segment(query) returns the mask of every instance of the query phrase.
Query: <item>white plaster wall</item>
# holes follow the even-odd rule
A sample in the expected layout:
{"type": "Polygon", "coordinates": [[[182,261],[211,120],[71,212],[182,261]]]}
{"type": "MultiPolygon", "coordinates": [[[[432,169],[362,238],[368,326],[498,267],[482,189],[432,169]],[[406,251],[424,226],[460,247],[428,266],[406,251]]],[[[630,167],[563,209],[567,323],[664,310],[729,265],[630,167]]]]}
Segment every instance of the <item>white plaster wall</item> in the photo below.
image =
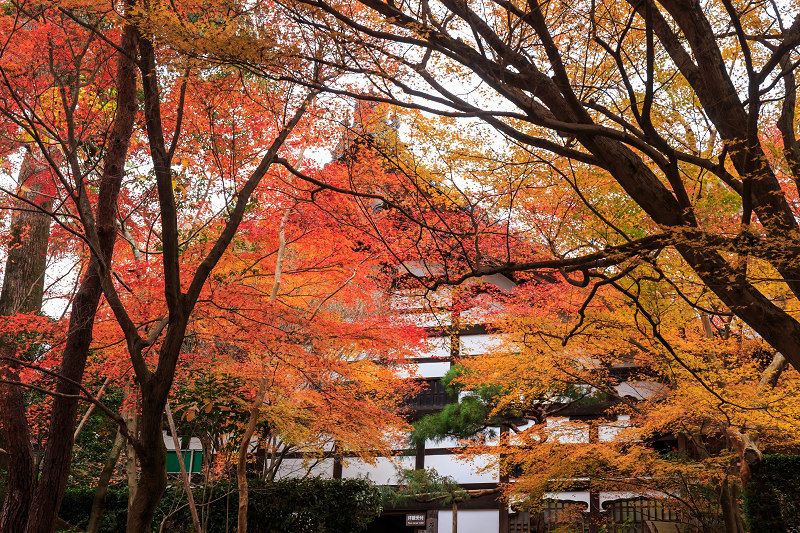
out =
{"type": "Polygon", "coordinates": [[[468,335],[460,337],[461,351],[462,355],[473,355],[486,353],[505,345],[509,343],[511,336],[507,334],[493,334],[468,335]]]}
{"type": "Polygon", "coordinates": [[[493,275],[484,276],[478,279],[482,281],[494,284],[496,286],[504,291],[508,291],[512,289],[518,285],[514,281],[503,275],[499,274],[491,274],[493,275]]]}
{"type": "Polygon", "coordinates": [[[619,421],[606,424],[599,425],[598,430],[598,437],[601,442],[605,442],[617,440],[620,434],[627,428],[631,427],[631,423],[628,421],[619,421]]]}
{"type": "Polygon", "coordinates": [[[572,491],[570,492],[549,492],[543,494],[543,498],[566,501],[581,502],[587,504],[587,509],[590,502],[590,493],[587,491],[572,491]]]}
{"type": "MultiPolygon", "coordinates": [[[[458,533],[498,533],[499,529],[499,510],[459,510],[457,514],[457,521],[458,533]]],[[[440,510],[438,514],[438,533],[452,533],[452,511],[446,510],[440,510]]]]}
{"type": "MultiPolygon", "coordinates": [[[[170,435],[168,435],[166,431],[163,431],[162,434],[166,449],[169,450],[174,450],[175,448],[173,437],[170,435]]],[[[202,445],[200,439],[196,437],[191,437],[188,448],[183,449],[202,450],[202,445]]],[[[181,440],[179,437],[179,441],[181,440]]]]}
{"type": "Polygon", "coordinates": [[[491,322],[493,318],[495,318],[497,313],[497,309],[491,309],[479,304],[477,306],[461,311],[460,316],[461,325],[476,324],[486,324],[491,322]]]}
{"type": "Polygon", "coordinates": [[[307,475],[331,478],[333,474],[333,459],[326,459],[318,461],[295,458],[288,458],[283,460],[276,475],[276,479],[300,478],[307,475]]]}
{"type": "Polygon", "coordinates": [[[395,484],[397,481],[397,467],[408,469],[413,468],[415,464],[415,457],[411,456],[403,456],[391,458],[382,457],[376,459],[374,464],[370,464],[363,460],[359,459],[344,459],[342,478],[366,478],[379,485],[395,484]]]}
{"type": "Polygon", "coordinates": [[[396,267],[399,273],[403,274],[407,271],[412,274],[417,276],[440,275],[444,273],[444,269],[440,266],[433,263],[429,263],[423,260],[424,261],[406,261],[396,267]]]}
{"type": "Polygon", "coordinates": [[[566,418],[560,417],[554,417],[546,420],[547,431],[550,435],[555,438],[561,443],[589,443],[589,427],[586,425],[570,424],[566,418]]]}
{"type": "Polygon", "coordinates": [[[415,357],[419,358],[436,357],[440,357],[445,358],[450,357],[450,341],[449,337],[429,337],[426,342],[426,347],[415,354],[415,357]]]}
{"type": "Polygon", "coordinates": [[[449,326],[451,318],[450,313],[442,311],[434,313],[430,312],[416,313],[404,315],[398,320],[405,324],[413,325],[419,327],[442,327],[449,326]]]}
{"type": "MultiPolygon", "coordinates": [[[[513,431],[509,431],[509,443],[512,444],[518,444],[516,445],[522,444],[523,440],[521,436],[517,433],[513,431]]],[[[524,431],[535,425],[535,421],[527,421],[517,427],[522,431],[524,431]]]]}
{"type": "Polygon", "coordinates": [[[449,308],[452,303],[451,289],[447,288],[441,288],[433,293],[420,291],[410,290],[398,291],[392,294],[389,301],[391,308],[401,311],[407,311],[415,309],[444,307],[449,308]]]}
{"type": "Polygon", "coordinates": [[[648,491],[644,492],[616,491],[611,491],[607,492],[600,492],[599,497],[599,503],[602,509],[603,504],[610,501],[640,497],[646,497],[650,498],[662,496],[663,498],[663,494],[648,491]]]}
{"type": "Polygon", "coordinates": [[[425,467],[435,469],[439,474],[453,478],[457,483],[480,483],[499,482],[499,476],[498,470],[495,466],[484,470],[484,467],[494,462],[494,458],[489,456],[483,457],[478,457],[469,462],[460,460],[455,455],[426,455],[425,460],[425,467]]]}
{"type": "Polygon", "coordinates": [[[411,372],[411,377],[428,378],[442,377],[450,368],[450,362],[426,362],[424,363],[418,363],[416,370],[411,372]]]}

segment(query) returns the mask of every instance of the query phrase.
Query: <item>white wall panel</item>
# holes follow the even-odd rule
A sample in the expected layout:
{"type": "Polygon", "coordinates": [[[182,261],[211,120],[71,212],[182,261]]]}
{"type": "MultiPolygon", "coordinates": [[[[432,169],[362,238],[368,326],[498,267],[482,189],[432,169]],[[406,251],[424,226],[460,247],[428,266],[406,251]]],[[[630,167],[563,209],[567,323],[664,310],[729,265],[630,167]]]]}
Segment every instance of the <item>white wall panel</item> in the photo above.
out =
{"type": "Polygon", "coordinates": [[[458,459],[456,455],[426,455],[425,460],[425,467],[435,469],[439,474],[453,478],[457,483],[478,483],[499,482],[499,477],[498,469],[493,467],[481,472],[482,468],[496,461],[494,458],[489,456],[476,458],[469,462],[458,459]]]}
{"type": "Polygon", "coordinates": [[[588,443],[590,435],[589,432],[589,427],[587,424],[571,423],[564,417],[554,417],[546,420],[547,431],[549,435],[555,438],[561,443],[588,443]]]}
{"type": "Polygon", "coordinates": [[[510,341],[511,336],[507,334],[503,334],[491,333],[492,334],[469,335],[460,336],[461,350],[462,355],[473,355],[487,353],[505,345],[510,341]]]}
{"type": "Polygon", "coordinates": [[[620,491],[610,491],[608,492],[600,492],[599,497],[599,502],[601,509],[605,502],[640,497],[654,497],[655,493],[640,492],[620,491]]]}
{"type": "Polygon", "coordinates": [[[493,284],[504,291],[509,291],[518,285],[514,281],[503,275],[499,274],[491,274],[493,275],[484,276],[478,279],[482,280],[481,281],[493,284]]]}
{"type": "Polygon", "coordinates": [[[449,308],[452,303],[451,289],[447,288],[442,288],[432,293],[412,290],[396,291],[390,296],[389,303],[392,308],[399,311],[404,311],[424,308],[428,309],[437,307],[442,308],[449,308]]]}
{"type": "Polygon", "coordinates": [[[569,492],[549,492],[543,494],[543,498],[548,499],[578,502],[586,503],[587,510],[590,503],[590,493],[587,491],[573,491],[569,492]]]}
{"type": "Polygon", "coordinates": [[[452,437],[446,437],[440,440],[426,440],[425,447],[426,449],[439,448],[456,448],[460,446],[459,439],[452,437]]]}
{"type": "Polygon", "coordinates": [[[408,469],[414,467],[415,461],[415,457],[411,456],[403,456],[392,458],[380,458],[376,459],[375,464],[370,464],[360,459],[346,459],[343,465],[343,478],[366,478],[379,485],[393,484],[397,482],[397,467],[408,469]]]}
{"type": "MultiPolygon", "coordinates": [[[[457,523],[458,533],[497,533],[499,530],[499,511],[495,510],[459,510],[457,514],[457,523]]],[[[438,533],[452,533],[452,511],[448,510],[439,510],[438,517],[438,533]]]]}
{"type": "Polygon", "coordinates": [[[398,320],[404,324],[413,325],[419,327],[445,327],[450,325],[451,316],[449,312],[439,312],[435,313],[425,312],[424,313],[403,315],[398,320]]]}
{"type": "MultiPolygon", "coordinates": [[[[166,431],[162,431],[162,436],[167,450],[175,450],[174,441],[173,436],[168,435],[166,431]]],[[[182,449],[202,450],[202,445],[200,439],[196,437],[191,437],[188,447],[182,449]]],[[[179,442],[181,440],[179,437],[179,442]]]]}
{"type": "Polygon", "coordinates": [[[276,476],[277,479],[299,478],[305,476],[310,471],[310,476],[319,476],[327,478],[331,478],[333,474],[333,459],[315,460],[308,460],[296,458],[288,458],[283,460],[276,476]]]}
{"type": "Polygon", "coordinates": [[[418,363],[417,366],[416,371],[412,373],[412,377],[427,378],[443,377],[450,368],[450,362],[440,362],[430,363],[426,362],[424,363],[418,363]]]}
{"type": "Polygon", "coordinates": [[[636,381],[632,382],[624,382],[615,387],[617,393],[621,396],[629,396],[640,400],[644,400],[652,398],[656,396],[661,396],[666,395],[669,391],[667,386],[659,383],[644,381],[636,381]]]}
{"type": "Polygon", "coordinates": [[[426,340],[425,347],[417,352],[413,357],[422,358],[440,357],[445,358],[450,357],[450,337],[430,337],[426,340]]]}

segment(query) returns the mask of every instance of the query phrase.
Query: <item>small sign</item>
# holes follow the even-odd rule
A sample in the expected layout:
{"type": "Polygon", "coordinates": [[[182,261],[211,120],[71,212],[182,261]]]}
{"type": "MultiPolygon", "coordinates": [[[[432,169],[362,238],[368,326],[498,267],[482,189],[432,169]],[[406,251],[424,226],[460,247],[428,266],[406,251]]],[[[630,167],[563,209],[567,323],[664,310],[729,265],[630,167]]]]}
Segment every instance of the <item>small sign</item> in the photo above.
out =
{"type": "Polygon", "coordinates": [[[426,526],[426,514],[423,512],[416,512],[412,513],[406,513],[406,526],[426,526]]]}

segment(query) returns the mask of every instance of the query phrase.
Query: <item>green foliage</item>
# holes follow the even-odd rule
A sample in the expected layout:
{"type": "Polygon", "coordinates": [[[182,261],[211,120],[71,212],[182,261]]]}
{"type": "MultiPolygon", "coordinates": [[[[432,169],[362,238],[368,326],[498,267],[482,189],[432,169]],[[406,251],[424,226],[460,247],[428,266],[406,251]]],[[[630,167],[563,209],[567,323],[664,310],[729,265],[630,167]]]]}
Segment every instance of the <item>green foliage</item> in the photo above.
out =
{"type": "MultiPolygon", "coordinates": [[[[490,427],[502,425],[505,420],[513,420],[523,416],[522,406],[528,399],[523,399],[519,407],[496,410],[497,404],[509,392],[497,385],[484,385],[466,390],[459,380],[469,371],[462,365],[455,365],[445,375],[442,380],[450,397],[461,397],[460,402],[447,405],[443,410],[426,416],[414,423],[410,439],[414,445],[428,440],[440,441],[448,437],[463,439],[474,438],[492,438],[496,434],[490,427]]],[[[554,403],[570,403],[575,406],[585,406],[598,405],[608,401],[608,396],[598,390],[587,390],[586,386],[568,386],[550,401],[554,403]]],[[[535,397],[534,402],[542,400],[535,397]]]]}
{"type": "MultiPolygon", "coordinates": [[[[62,502],[59,514],[59,518],[82,531],[88,526],[89,517],[96,488],[87,486],[71,486],[66,489],[62,502]]],[[[100,532],[124,531],[127,517],[128,495],[128,487],[109,487],[106,498],[105,508],[100,532]]]]}
{"type": "Polygon", "coordinates": [[[459,403],[449,404],[441,411],[427,416],[415,422],[410,437],[411,441],[416,444],[428,440],[438,441],[448,437],[453,437],[465,439],[480,434],[486,434],[490,437],[491,431],[487,427],[487,420],[491,409],[486,402],[475,396],[465,396],[459,403]]]}
{"type": "MultiPolygon", "coordinates": [[[[448,393],[452,397],[458,397],[460,393],[465,390],[459,378],[463,377],[469,370],[462,365],[456,364],[449,369],[447,373],[443,376],[442,381],[448,393]]],[[[491,403],[504,393],[503,389],[499,386],[495,385],[484,385],[469,391],[485,402],[491,403]]]]}
{"type": "Polygon", "coordinates": [[[416,501],[435,501],[445,505],[461,502],[469,498],[468,493],[451,477],[442,475],[431,469],[400,469],[397,487],[382,487],[384,505],[394,507],[403,506],[416,501]]]}
{"type": "MultiPolygon", "coordinates": [[[[285,480],[277,482],[265,482],[258,480],[249,480],[248,530],[254,533],[356,533],[362,530],[381,513],[381,495],[377,488],[365,480],[334,480],[311,478],[302,480],[285,480]]],[[[206,489],[205,497],[202,489],[195,489],[195,498],[198,503],[209,501],[208,533],[221,533],[235,530],[238,497],[235,483],[220,483],[206,489]]],[[[164,531],[178,533],[191,532],[191,521],[182,485],[173,485],[167,489],[156,511],[152,531],[156,531],[164,520],[164,531]]],[[[89,487],[72,487],[67,489],[59,515],[66,522],[82,530],[87,526],[94,490],[89,487]]],[[[127,514],[127,488],[111,488],[108,494],[101,532],[110,533],[124,530],[127,514]]]]}
{"type": "Polygon", "coordinates": [[[774,454],[764,456],[762,470],[747,487],[744,497],[744,512],[750,533],[781,533],[800,527],[800,456],[792,455],[774,454]]]}
{"type": "MultiPolygon", "coordinates": [[[[414,445],[428,440],[439,441],[449,437],[464,439],[480,435],[490,437],[494,435],[490,428],[492,421],[489,416],[498,397],[502,394],[502,390],[495,386],[485,386],[475,390],[470,390],[468,394],[463,396],[458,403],[449,404],[442,411],[431,414],[415,422],[409,438],[414,445]]],[[[467,371],[460,365],[454,365],[445,375],[442,380],[450,397],[458,398],[463,389],[458,379],[467,371]]]]}
{"type": "MultiPolygon", "coordinates": [[[[207,372],[197,377],[192,385],[178,390],[173,403],[174,415],[179,422],[179,437],[204,436],[211,440],[216,449],[222,449],[227,446],[236,446],[248,418],[249,402],[246,398],[246,392],[242,390],[242,381],[230,375],[207,372]],[[221,435],[228,435],[227,439],[221,439],[221,435]]],[[[258,431],[264,431],[263,424],[259,424],[258,431]]]]}
{"type": "MultiPolygon", "coordinates": [[[[97,409],[91,413],[74,446],[70,473],[70,482],[77,485],[93,483],[100,473],[104,465],[116,434],[117,424],[109,419],[101,410],[97,409]]],[[[102,398],[104,403],[113,409],[119,409],[123,400],[123,390],[118,387],[110,386],[102,398]]]]}

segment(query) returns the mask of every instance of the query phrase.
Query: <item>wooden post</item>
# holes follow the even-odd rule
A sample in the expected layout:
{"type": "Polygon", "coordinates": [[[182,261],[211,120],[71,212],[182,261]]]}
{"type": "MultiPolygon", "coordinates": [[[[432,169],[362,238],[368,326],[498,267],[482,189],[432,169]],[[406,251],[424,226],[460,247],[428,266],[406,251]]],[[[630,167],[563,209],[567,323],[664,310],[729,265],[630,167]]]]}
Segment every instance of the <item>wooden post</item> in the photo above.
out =
{"type": "Polygon", "coordinates": [[[421,442],[416,445],[415,470],[421,470],[425,468],[424,464],[425,464],[425,442],[421,442]]]}
{"type": "Polygon", "coordinates": [[[599,533],[600,531],[601,516],[599,498],[599,493],[593,490],[590,490],[589,515],[589,533],[599,533]]]}

